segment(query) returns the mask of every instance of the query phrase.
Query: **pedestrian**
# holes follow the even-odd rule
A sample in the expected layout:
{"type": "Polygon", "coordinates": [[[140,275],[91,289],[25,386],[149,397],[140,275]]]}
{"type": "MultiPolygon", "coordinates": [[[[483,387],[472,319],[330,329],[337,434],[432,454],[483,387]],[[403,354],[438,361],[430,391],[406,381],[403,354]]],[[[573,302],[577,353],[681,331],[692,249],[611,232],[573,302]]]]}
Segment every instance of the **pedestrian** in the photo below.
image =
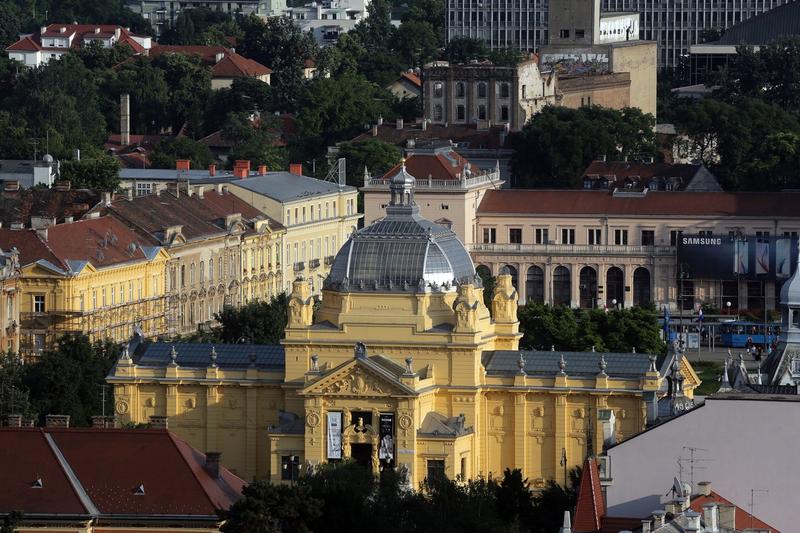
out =
{"type": "Polygon", "coordinates": [[[763,349],[761,345],[760,344],[757,348],[756,355],[756,360],[760,362],[762,358],[763,353],[763,349]]]}

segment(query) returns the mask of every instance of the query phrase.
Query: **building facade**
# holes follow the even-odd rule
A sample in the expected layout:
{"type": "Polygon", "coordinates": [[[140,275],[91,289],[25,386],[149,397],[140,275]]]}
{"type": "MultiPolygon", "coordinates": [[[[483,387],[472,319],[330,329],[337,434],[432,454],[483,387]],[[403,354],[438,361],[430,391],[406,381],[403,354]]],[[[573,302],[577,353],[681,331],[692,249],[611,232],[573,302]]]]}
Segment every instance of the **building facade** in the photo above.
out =
{"type": "Polygon", "coordinates": [[[206,8],[227,13],[233,15],[242,15],[247,16],[252,14],[263,17],[280,15],[286,8],[286,0],[239,0],[234,2],[226,0],[126,0],[125,5],[132,11],[141,15],[144,19],[149,21],[158,36],[162,34],[166,29],[173,27],[178,17],[182,12],[195,8],[206,8]]]}
{"type": "Polygon", "coordinates": [[[236,53],[234,49],[223,46],[199,45],[163,45],[157,44],[146,53],[151,57],[157,57],[161,55],[179,54],[198,58],[202,64],[211,70],[211,89],[216,90],[231,87],[235,79],[246,78],[254,79],[270,85],[272,70],[262,64],[236,53]]]}
{"type": "Polygon", "coordinates": [[[138,236],[112,217],[94,217],[86,220],[52,225],[35,229],[0,229],[0,248],[17,247],[20,255],[19,300],[20,354],[25,358],[35,357],[53,346],[58,337],[66,333],[84,333],[94,340],[110,339],[119,343],[129,339],[136,327],[149,339],[164,332],[166,323],[164,284],[165,268],[170,255],[161,247],[142,245],[138,236]]]}
{"type": "Polygon", "coordinates": [[[498,190],[487,191],[477,211],[476,226],[480,241],[471,247],[473,260],[495,275],[504,267],[509,268],[522,301],[535,301],[582,307],[604,307],[655,304],[678,309],[680,300],[684,310],[692,310],[704,303],[722,309],[731,300],[735,309],[776,309],[782,284],[775,281],[739,279],[685,279],[679,284],[680,266],[677,259],[677,240],[680,233],[718,236],[727,240],[739,235],[796,237],[800,229],[800,219],[791,204],[798,199],[792,193],[740,193],[661,191],[498,190]]]}
{"type": "Polygon", "coordinates": [[[99,211],[117,219],[137,234],[141,240],[168,250],[170,258],[165,268],[167,303],[167,321],[164,333],[171,335],[190,334],[215,323],[214,315],[225,305],[238,306],[252,299],[269,299],[283,291],[281,257],[285,230],[282,225],[228,191],[226,186],[207,187],[175,182],[165,192],[135,197],[130,189],[128,195],[100,207],[99,211]]]}
{"type": "Polygon", "coordinates": [[[555,103],[555,78],[550,74],[541,73],[535,58],[530,58],[514,67],[498,66],[487,62],[454,65],[441,61],[426,65],[422,72],[423,116],[434,124],[483,124],[485,128],[491,125],[504,124],[514,131],[518,131],[529,119],[546,105],[555,103]]]}
{"type": "Polygon", "coordinates": [[[605,427],[617,441],[640,432],[651,418],[647,406],[656,400],[663,381],[654,356],[634,353],[556,352],[522,352],[518,350],[517,294],[508,275],[499,275],[492,297],[492,316],[483,303],[480,282],[468,253],[452,231],[421,217],[415,201],[415,179],[402,168],[393,177],[386,217],[354,233],[338,253],[323,287],[321,307],[315,310],[310,282],[301,278],[293,282],[285,341],[279,346],[145,344],[120,360],[107,378],[115,388],[116,411],[125,422],[144,422],[151,416],[168,417],[171,428],[196,447],[222,450],[228,466],[244,478],[261,477],[277,482],[295,480],[302,466],[352,458],[377,472],[382,468],[399,468],[407,473],[411,487],[436,474],[463,479],[499,474],[506,468],[520,468],[536,487],[544,487],[549,478],[564,483],[562,475],[607,441],[605,427]]]}
{"type": "Polygon", "coordinates": [[[268,172],[264,175],[231,181],[228,186],[231,193],[275,220],[286,228],[281,262],[282,290],[291,291],[291,281],[302,274],[311,284],[313,293],[319,296],[322,286],[322,282],[329,272],[334,257],[349,235],[355,230],[362,215],[358,213],[357,198],[358,192],[356,188],[331,182],[319,180],[301,175],[301,170],[293,166],[293,172],[268,172]]]}
{"type": "Polygon", "coordinates": [[[20,329],[19,300],[20,296],[18,282],[20,273],[19,252],[15,249],[4,251],[0,247],[0,350],[13,353],[19,353],[19,335],[20,329]]]}
{"type": "Polygon", "coordinates": [[[284,15],[292,20],[303,32],[309,32],[320,46],[335,44],[340,35],[353,29],[357,24],[368,16],[368,10],[369,0],[321,0],[298,6],[289,7],[284,10],[284,15]]]}

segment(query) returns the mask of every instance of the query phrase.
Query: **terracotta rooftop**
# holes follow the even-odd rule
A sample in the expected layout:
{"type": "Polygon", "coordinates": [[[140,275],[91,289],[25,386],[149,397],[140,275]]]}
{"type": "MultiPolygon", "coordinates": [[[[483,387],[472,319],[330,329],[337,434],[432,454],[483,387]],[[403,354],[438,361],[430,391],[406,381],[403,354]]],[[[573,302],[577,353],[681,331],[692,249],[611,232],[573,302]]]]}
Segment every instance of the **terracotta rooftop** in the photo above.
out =
{"type": "Polygon", "coordinates": [[[68,223],[59,224],[48,227],[46,237],[33,229],[0,229],[0,248],[5,249],[15,246],[20,252],[20,265],[28,265],[40,260],[46,260],[65,271],[78,272],[87,262],[97,268],[107,267],[129,262],[146,260],[153,252],[153,248],[146,245],[142,248],[141,239],[121,222],[111,217],[100,217],[68,223]]]}
{"type": "Polygon", "coordinates": [[[723,217],[734,216],[757,217],[781,217],[800,218],[800,193],[710,192],[677,192],[651,191],[641,196],[615,195],[609,191],[504,189],[487,191],[478,209],[479,214],[534,215],[582,215],[651,216],[706,216],[723,217]]]}
{"type": "Polygon", "coordinates": [[[182,226],[181,235],[188,241],[226,234],[225,216],[240,213],[244,222],[259,219],[269,219],[269,226],[273,231],[283,229],[281,224],[273,220],[234,194],[226,192],[219,193],[216,189],[206,190],[202,199],[196,193],[189,197],[181,183],[182,189],[178,196],[170,192],[164,191],[160,193],[134,197],[133,199],[119,198],[115,200],[108,206],[100,209],[128,226],[145,240],[154,245],[167,244],[164,230],[171,226],[182,226]]]}
{"type": "Polygon", "coordinates": [[[385,142],[399,146],[406,146],[407,141],[430,140],[438,139],[451,141],[459,144],[463,143],[469,148],[500,149],[504,144],[504,126],[495,126],[487,130],[480,130],[474,125],[444,125],[430,124],[423,130],[421,124],[410,124],[401,129],[397,129],[395,124],[384,124],[377,127],[377,135],[373,136],[372,131],[367,131],[353,138],[350,142],[361,142],[372,138],[376,138],[385,142]]]}
{"type": "Polygon", "coordinates": [[[166,430],[83,429],[59,428],[1,428],[0,435],[3,445],[0,449],[0,467],[4,481],[0,485],[0,514],[19,509],[28,518],[44,515],[102,516],[106,519],[113,519],[115,515],[137,515],[140,520],[172,517],[217,521],[216,510],[229,508],[240,496],[245,482],[221,466],[219,479],[214,477],[205,469],[205,456],[166,430]],[[33,488],[37,480],[41,480],[41,488],[33,488]]]}
{"type": "MultiPolygon", "coordinates": [[[[465,168],[470,163],[453,149],[447,150],[437,150],[432,153],[414,153],[408,156],[405,161],[406,171],[419,180],[423,180],[429,177],[438,180],[452,180],[459,179],[465,168]]],[[[382,178],[385,179],[392,177],[400,170],[402,163],[396,165],[384,174],[382,178]]]]}
{"type": "Polygon", "coordinates": [[[420,77],[416,74],[412,72],[404,72],[401,74],[401,78],[404,78],[418,88],[422,88],[422,83],[420,77]]]}
{"type": "Polygon", "coordinates": [[[202,63],[212,68],[212,76],[217,77],[255,77],[272,73],[271,69],[253,60],[244,57],[229,48],[222,46],[185,45],[154,45],[149,52],[149,57],[156,57],[166,54],[180,54],[200,57],[199,58],[202,63]],[[223,58],[217,61],[218,54],[222,54],[223,58]]]}
{"type": "Polygon", "coordinates": [[[146,49],[134,39],[134,34],[125,28],[116,25],[106,24],[97,25],[93,24],[50,24],[45,29],[44,34],[40,31],[24,37],[7,47],[6,50],[19,51],[55,50],[64,51],[63,47],[42,47],[41,37],[59,37],[63,38],[72,36],[71,49],[79,49],[83,44],[83,39],[108,39],[115,35],[117,28],[120,32],[120,36],[117,42],[129,45],[136,54],[142,52],[146,49]]]}
{"type": "MultiPolygon", "coordinates": [[[[767,530],[773,533],[780,533],[778,530],[752,515],[740,507],[735,506],[735,522],[737,529],[746,529],[767,530]]],[[[691,498],[690,508],[694,511],[702,514],[704,505],[708,503],[715,503],[723,505],[736,505],[712,490],[709,495],[698,495],[691,498]]]]}
{"type": "Polygon", "coordinates": [[[100,201],[100,193],[94,190],[80,189],[60,190],[56,188],[45,188],[34,187],[11,192],[0,192],[0,220],[2,227],[9,228],[11,224],[20,222],[30,228],[31,217],[54,217],[60,224],[66,216],[72,216],[76,219],[80,218],[100,201]]]}
{"type": "Polygon", "coordinates": [[[605,512],[605,505],[597,463],[594,458],[587,458],[584,462],[579,489],[573,529],[574,533],[593,533],[601,529],[605,512]]]}

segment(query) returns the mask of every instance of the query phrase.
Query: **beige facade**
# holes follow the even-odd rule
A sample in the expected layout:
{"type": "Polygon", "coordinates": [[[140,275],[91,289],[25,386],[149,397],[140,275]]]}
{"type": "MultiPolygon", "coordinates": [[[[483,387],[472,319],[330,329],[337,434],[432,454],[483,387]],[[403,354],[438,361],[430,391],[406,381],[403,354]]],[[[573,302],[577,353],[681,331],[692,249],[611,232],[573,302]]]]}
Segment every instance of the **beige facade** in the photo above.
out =
{"type": "Polygon", "coordinates": [[[19,349],[20,325],[19,291],[18,280],[20,275],[19,254],[16,250],[4,251],[0,248],[0,351],[18,353],[19,349]]]}
{"type": "Polygon", "coordinates": [[[333,258],[341,246],[356,228],[362,215],[358,212],[357,199],[358,191],[354,187],[344,186],[307,177],[283,172],[271,172],[266,175],[231,182],[228,187],[230,192],[282,224],[286,229],[282,250],[281,273],[282,282],[281,291],[290,291],[291,281],[301,274],[312,283],[314,295],[320,294],[322,283],[329,271],[333,258]]]}
{"type": "Polygon", "coordinates": [[[558,78],[559,105],[572,108],[594,105],[615,109],[622,109],[631,105],[631,81],[629,72],[623,72],[589,76],[562,76],[558,78]]]}
{"type": "Polygon", "coordinates": [[[552,73],[541,73],[535,58],[520,62],[516,67],[499,66],[488,63],[473,63],[462,65],[451,65],[446,62],[435,62],[425,66],[422,73],[424,117],[434,124],[484,124],[488,125],[507,124],[510,130],[517,131],[534,115],[546,105],[555,103],[555,79],[552,73]]]}

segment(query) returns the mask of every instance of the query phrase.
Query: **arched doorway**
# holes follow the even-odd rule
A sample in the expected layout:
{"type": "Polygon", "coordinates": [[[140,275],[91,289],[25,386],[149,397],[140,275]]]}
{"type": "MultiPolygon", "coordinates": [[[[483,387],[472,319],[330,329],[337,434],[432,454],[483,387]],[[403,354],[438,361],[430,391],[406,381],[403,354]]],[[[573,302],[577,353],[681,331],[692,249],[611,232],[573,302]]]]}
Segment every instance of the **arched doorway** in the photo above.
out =
{"type": "Polygon", "coordinates": [[[564,305],[569,306],[571,303],[571,282],[569,269],[563,266],[557,266],[553,272],[553,305],[564,305]]]}
{"type": "Polygon", "coordinates": [[[608,308],[622,307],[624,300],[624,275],[622,270],[617,267],[610,267],[607,272],[606,279],[606,285],[605,289],[606,293],[606,304],[608,308]]]}
{"type": "Polygon", "coordinates": [[[528,302],[537,303],[544,303],[544,272],[539,266],[532,266],[527,270],[526,281],[526,298],[528,302]]]}
{"type": "Polygon", "coordinates": [[[592,267],[586,266],[581,269],[579,276],[579,287],[580,291],[579,306],[582,308],[593,308],[596,306],[597,288],[597,271],[592,267]]]}
{"type": "Polygon", "coordinates": [[[650,305],[652,301],[651,292],[651,279],[649,270],[643,267],[639,267],[634,271],[633,278],[633,302],[635,306],[646,306],[650,305]]]}
{"type": "MultiPolygon", "coordinates": [[[[517,269],[513,266],[509,265],[505,265],[505,267],[503,267],[511,277],[512,284],[514,288],[518,290],[518,273],[517,269]]],[[[503,272],[503,269],[500,270],[503,272]]]]}

